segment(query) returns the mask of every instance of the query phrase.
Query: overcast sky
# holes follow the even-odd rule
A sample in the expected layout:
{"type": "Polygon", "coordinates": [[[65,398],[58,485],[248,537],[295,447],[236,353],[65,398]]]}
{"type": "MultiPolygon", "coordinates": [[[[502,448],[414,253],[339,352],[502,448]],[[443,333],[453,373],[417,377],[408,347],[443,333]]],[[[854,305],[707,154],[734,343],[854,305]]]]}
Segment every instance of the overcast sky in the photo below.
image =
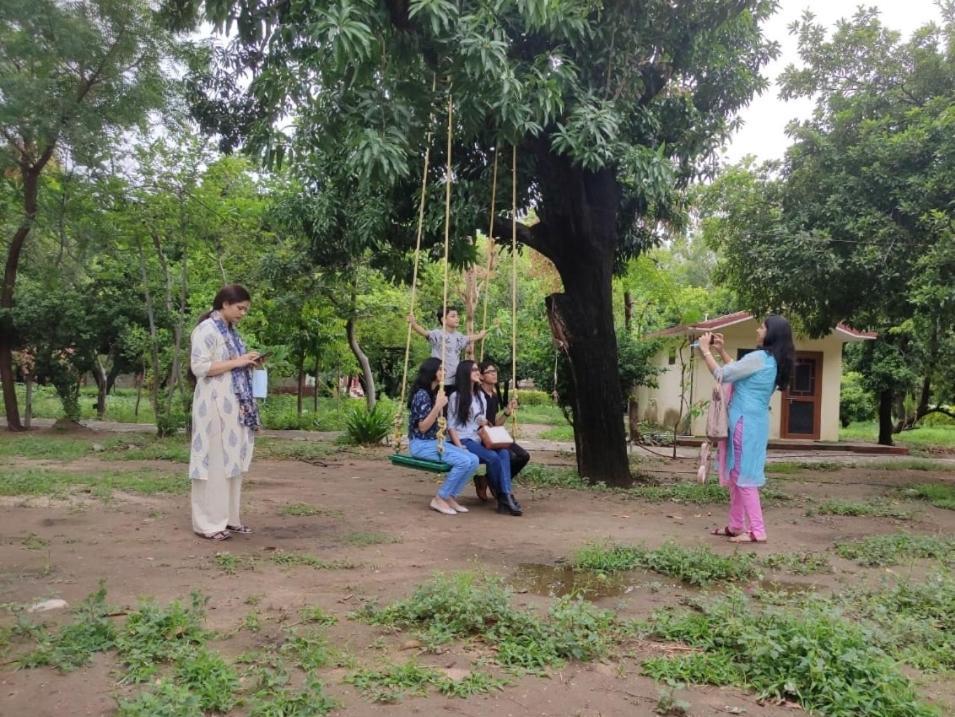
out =
{"type": "MultiPolygon", "coordinates": [[[[805,118],[811,115],[812,101],[806,100],[785,102],[779,99],[776,78],[787,65],[798,61],[795,38],[789,35],[788,26],[808,9],[822,22],[831,28],[838,19],[852,16],[860,4],[859,0],[781,0],[779,12],[767,23],[767,36],[781,44],[780,58],[766,68],[765,72],[772,82],[771,87],[761,96],[756,98],[741,114],[744,124],[725,150],[725,160],[732,163],[751,153],[762,159],[781,158],[789,142],[784,130],[788,121],[794,118],[805,118]]],[[[861,5],[879,7],[883,24],[890,28],[901,31],[907,38],[913,30],[931,21],[940,21],[942,15],[933,0],[868,0],[861,5]]]]}

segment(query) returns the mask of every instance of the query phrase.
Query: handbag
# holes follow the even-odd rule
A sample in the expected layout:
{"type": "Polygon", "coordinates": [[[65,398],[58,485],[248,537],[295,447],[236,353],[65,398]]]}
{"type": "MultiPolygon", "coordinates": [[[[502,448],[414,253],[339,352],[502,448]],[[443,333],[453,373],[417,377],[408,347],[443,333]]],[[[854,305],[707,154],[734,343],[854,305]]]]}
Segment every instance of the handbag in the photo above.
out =
{"type": "Polygon", "coordinates": [[[728,421],[726,404],[722,382],[718,382],[716,387],[712,389],[712,397],[708,408],[706,420],[706,438],[713,440],[724,440],[728,438],[728,421]]]}
{"type": "Polygon", "coordinates": [[[482,426],[479,430],[480,437],[485,448],[494,450],[506,448],[510,446],[514,443],[513,439],[504,426],[482,426]]]}

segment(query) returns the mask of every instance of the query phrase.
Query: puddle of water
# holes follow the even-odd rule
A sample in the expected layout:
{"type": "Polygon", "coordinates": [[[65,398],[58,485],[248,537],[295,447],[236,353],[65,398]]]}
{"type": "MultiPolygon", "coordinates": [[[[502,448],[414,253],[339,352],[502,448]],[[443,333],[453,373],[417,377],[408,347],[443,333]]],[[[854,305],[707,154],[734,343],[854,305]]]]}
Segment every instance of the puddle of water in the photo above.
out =
{"type": "Polygon", "coordinates": [[[632,577],[625,574],[611,576],[589,571],[577,571],[568,565],[534,564],[529,563],[519,565],[510,583],[516,590],[551,597],[559,597],[571,594],[593,599],[623,595],[633,589],[632,577]]]}

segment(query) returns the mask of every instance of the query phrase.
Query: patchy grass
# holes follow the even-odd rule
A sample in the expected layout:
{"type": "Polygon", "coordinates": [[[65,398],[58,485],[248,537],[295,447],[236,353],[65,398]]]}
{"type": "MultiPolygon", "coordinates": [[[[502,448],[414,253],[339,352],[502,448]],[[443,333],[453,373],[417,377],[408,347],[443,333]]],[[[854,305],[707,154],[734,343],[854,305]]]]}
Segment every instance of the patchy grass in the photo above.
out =
{"type": "Polygon", "coordinates": [[[417,629],[425,646],[434,649],[455,639],[477,638],[496,649],[494,660],[502,666],[537,672],[570,659],[588,661],[608,654],[618,627],[613,615],[583,600],[564,598],[554,601],[546,619],[510,605],[511,593],[500,579],[476,576],[470,573],[439,576],[421,586],[408,598],[381,609],[368,605],[356,616],[371,623],[417,629]]]}
{"type": "Polygon", "coordinates": [[[25,469],[1,468],[0,473],[0,495],[15,496],[35,496],[66,497],[72,491],[85,491],[103,499],[109,499],[115,490],[142,495],[169,494],[183,495],[189,491],[189,485],[182,475],[146,469],[123,471],[110,470],[106,471],[78,472],[32,468],[25,469]]]}
{"type": "Polygon", "coordinates": [[[331,517],[339,518],[343,517],[343,513],[338,510],[332,510],[323,508],[302,502],[297,503],[287,504],[279,509],[279,515],[298,517],[310,517],[320,515],[325,515],[331,517]]]}
{"type": "Polygon", "coordinates": [[[68,672],[88,664],[93,654],[111,649],[115,644],[116,632],[109,617],[111,609],[106,602],[106,588],[102,583],[98,590],[87,597],[73,612],[73,621],[59,630],[54,634],[50,634],[41,629],[36,631],[38,642],[37,648],[18,661],[21,667],[28,668],[43,666],[50,666],[62,672],[68,672]]]}
{"type": "Polygon", "coordinates": [[[390,535],[386,533],[371,531],[357,531],[346,534],[344,541],[350,545],[363,547],[367,546],[383,544],[391,544],[400,542],[399,538],[390,535]]]}
{"type": "Polygon", "coordinates": [[[319,606],[316,605],[312,606],[305,606],[300,609],[299,613],[300,619],[304,622],[324,626],[329,626],[337,623],[337,618],[324,610],[319,606]]]}
{"type": "Polygon", "coordinates": [[[578,475],[576,468],[553,466],[536,463],[530,463],[514,480],[521,485],[544,488],[561,488],[584,489],[591,487],[578,475]]]}
{"type": "Polygon", "coordinates": [[[921,484],[909,487],[902,490],[902,494],[907,498],[926,501],[934,507],[951,510],[955,510],[955,485],[947,483],[935,483],[931,484],[921,484]]]}
{"type": "Polygon", "coordinates": [[[214,559],[215,565],[221,570],[227,574],[232,575],[236,574],[239,570],[253,570],[255,567],[255,557],[250,555],[236,555],[226,551],[215,553],[214,559]]]}
{"type": "Polygon", "coordinates": [[[203,713],[199,696],[192,693],[188,688],[177,685],[167,680],[159,680],[152,690],[140,694],[131,699],[119,699],[117,717],[202,717],[203,713]]]}
{"type": "Polygon", "coordinates": [[[792,474],[810,471],[817,472],[831,472],[844,469],[847,466],[843,463],[828,461],[798,461],[796,462],[786,461],[768,462],[765,466],[765,472],[768,474],[779,474],[783,475],[792,474]]]}
{"type": "Polygon", "coordinates": [[[271,680],[260,681],[260,688],[253,697],[248,717],[323,717],[339,707],[338,703],[324,692],[324,684],[310,675],[301,689],[297,690],[287,686],[288,678],[286,674],[283,680],[281,677],[271,680]]]}
{"type": "Polygon", "coordinates": [[[810,552],[800,553],[780,553],[767,555],[761,560],[761,564],[767,569],[785,572],[796,575],[807,575],[817,573],[828,573],[833,571],[829,558],[822,554],[810,552]]]}
{"type": "Polygon", "coordinates": [[[738,594],[698,606],[698,610],[657,612],[649,622],[649,636],[662,640],[682,642],[701,651],[706,656],[688,655],[648,661],[645,669],[658,679],[686,679],[697,683],[735,684],[755,691],[764,698],[797,701],[808,712],[829,715],[879,715],[883,717],[938,717],[935,710],[920,700],[910,680],[900,672],[895,662],[875,645],[870,632],[845,620],[836,609],[816,601],[794,608],[761,607],[738,594]]]}
{"type": "Polygon", "coordinates": [[[270,560],[274,563],[283,567],[309,567],[322,570],[329,569],[353,569],[359,567],[360,563],[344,560],[339,560],[327,561],[310,554],[284,551],[276,551],[270,555],[270,560]]]}
{"type": "Polygon", "coordinates": [[[423,696],[430,686],[438,683],[440,676],[435,670],[421,666],[412,660],[401,664],[389,665],[377,670],[366,669],[360,670],[346,677],[346,682],[353,684],[361,694],[371,701],[389,704],[396,703],[407,694],[423,696]]]}
{"type": "Polygon", "coordinates": [[[842,557],[866,566],[887,566],[896,565],[914,559],[934,559],[949,563],[955,560],[955,539],[924,535],[902,533],[873,536],[858,540],[836,543],[836,552],[842,557]]]}
{"type": "Polygon", "coordinates": [[[538,437],[543,440],[563,442],[574,442],[574,434],[572,426],[565,423],[562,425],[553,425],[549,428],[541,432],[538,437]]]}
{"type": "Polygon", "coordinates": [[[33,533],[31,533],[21,540],[21,545],[27,549],[32,550],[41,550],[48,547],[48,542],[33,533]]]}
{"type": "Polygon", "coordinates": [[[298,461],[315,464],[322,464],[326,458],[342,451],[342,447],[333,443],[313,441],[300,441],[265,437],[256,441],[256,458],[262,459],[298,461]]]}
{"type": "Polygon", "coordinates": [[[830,515],[856,517],[883,517],[901,520],[911,520],[914,512],[901,509],[897,504],[882,501],[853,501],[832,499],[826,501],[806,511],[806,515],[830,515]]]}
{"type": "Polygon", "coordinates": [[[670,541],[657,549],[650,550],[640,546],[622,546],[610,543],[596,543],[588,545],[577,552],[572,561],[575,568],[610,573],[636,568],[642,568],[679,579],[691,585],[708,586],[716,582],[754,579],[758,574],[758,561],[753,553],[740,553],[727,557],[716,554],[707,547],[685,548],[670,541]]]}
{"type": "Polygon", "coordinates": [[[203,712],[228,713],[237,702],[237,692],[240,686],[238,675],[234,667],[226,663],[221,656],[205,648],[201,648],[189,653],[179,661],[175,671],[175,679],[177,684],[189,690],[199,698],[199,706],[203,712]]]}
{"type": "Polygon", "coordinates": [[[15,457],[27,459],[65,461],[74,460],[85,456],[92,452],[91,441],[86,439],[60,437],[35,433],[22,433],[20,434],[7,434],[0,437],[0,458],[10,458],[15,457]]]}

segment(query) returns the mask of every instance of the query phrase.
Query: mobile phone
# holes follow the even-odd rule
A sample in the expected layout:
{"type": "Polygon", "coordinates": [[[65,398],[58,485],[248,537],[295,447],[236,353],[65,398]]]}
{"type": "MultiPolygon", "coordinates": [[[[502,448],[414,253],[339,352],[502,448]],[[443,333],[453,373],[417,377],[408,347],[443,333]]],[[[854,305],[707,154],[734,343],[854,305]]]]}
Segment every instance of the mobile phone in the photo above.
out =
{"type": "Polygon", "coordinates": [[[256,358],[256,362],[260,362],[265,360],[266,359],[271,356],[272,352],[273,351],[265,351],[267,352],[260,353],[257,359],[256,358]]]}

